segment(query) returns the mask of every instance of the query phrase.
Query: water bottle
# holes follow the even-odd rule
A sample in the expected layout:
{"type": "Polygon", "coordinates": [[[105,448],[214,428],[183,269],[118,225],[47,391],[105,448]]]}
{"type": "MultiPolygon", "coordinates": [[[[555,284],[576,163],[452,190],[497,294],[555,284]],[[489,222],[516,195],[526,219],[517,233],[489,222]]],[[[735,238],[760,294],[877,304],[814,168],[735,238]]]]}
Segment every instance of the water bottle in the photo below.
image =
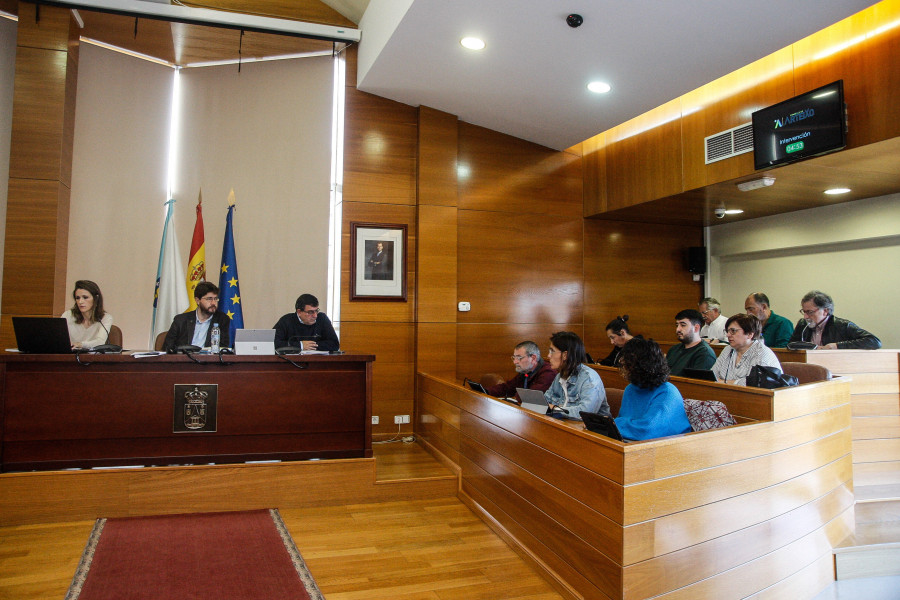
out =
{"type": "Polygon", "coordinates": [[[211,352],[216,354],[220,352],[220,331],[218,323],[214,323],[210,338],[211,342],[211,352]]]}

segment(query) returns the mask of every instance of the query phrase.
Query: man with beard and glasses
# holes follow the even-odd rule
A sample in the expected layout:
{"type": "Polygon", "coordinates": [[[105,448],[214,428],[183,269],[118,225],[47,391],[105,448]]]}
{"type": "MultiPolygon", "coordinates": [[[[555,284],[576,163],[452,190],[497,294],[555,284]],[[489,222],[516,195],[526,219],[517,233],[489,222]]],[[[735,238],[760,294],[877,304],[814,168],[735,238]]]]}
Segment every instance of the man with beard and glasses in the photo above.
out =
{"type": "Polygon", "coordinates": [[[229,329],[231,320],[227,315],[217,310],[219,299],[219,289],[216,285],[204,281],[197,285],[194,292],[197,307],[195,311],[180,314],[175,316],[166,336],[163,347],[166,352],[175,352],[177,348],[181,346],[192,345],[200,347],[210,347],[213,324],[218,324],[220,335],[219,347],[224,348],[230,347],[229,329]]]}
{"type": "Polygon", "coordinates": [[[789,342],[810,342],[816,344],[817,349],[880,349],[882,344],[879,338],[846,319],[834,317],[834,304],[832,299],[828,294],[815,290],[806,294],[801,301],[801,313],[803,317],[798,321],[789,342]]]}
{"type": "Polygon", "coordinates": [[[676,335],[681,343],[670,348],[666,355],[671,375],[683,376],[684,370],[688,368],[692,369],[707,370],[711,369],[716,360],[716,355],[707,342],[701,339],[699,333],[705,318],[700,312],[692,309],[686,309],[676,314],[676,335]]]}

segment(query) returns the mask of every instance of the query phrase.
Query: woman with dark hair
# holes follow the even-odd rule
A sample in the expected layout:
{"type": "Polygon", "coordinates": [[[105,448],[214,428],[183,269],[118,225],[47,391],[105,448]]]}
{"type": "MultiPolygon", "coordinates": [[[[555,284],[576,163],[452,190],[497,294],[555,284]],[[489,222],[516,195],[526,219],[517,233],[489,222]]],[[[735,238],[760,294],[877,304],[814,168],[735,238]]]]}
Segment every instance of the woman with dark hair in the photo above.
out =
{"type": "Polygon", "coordinates": [[[629,317],[627,314],[622,316],[618,316],[609,323],[606,327],[606,332],[611,344],[613,345],[613,349],[607,357],[601,360],[599,364],[606,366],[617,366],[621,350],[626,343],[633,338],[627,323],[629,317]]]}
{"type": "Polygon", "coordinates": [[[774,352],[766,346],[762,338],[762,326],[760,322],[755,316],[741,313],[729,318],[726,323],[726,334],[730,347],[723,350],[717,359],[712,369],[718,381],[730,384],[745,386],[747,377],[754,366],[760,365],[775,367],[781,370],[781,364],[774,352]]]}
{"type": "Polygon", "coordinates": [[[669,382],[669,369],[667,361],[656,341],[635,337],[622,347],[619,369],[628,383],[623,394],[621,407],[615,422],[624,439],[642,440],[675,435],[692,431],[679,390],[669,382]]]}
{"type": "Polygon", "coordinates": [[[98,285],[91,280],[77,280],[73,292],[74,305],[61,316],[66,319],[71,343],[73,348],[90,348],[107,343],[110,329],[113,323],[113,317],[104,310],[102,296],[98,285]]]}
{"type": "Polygon", "coordinates": [[[586,354],[583,342],[578,335],[573,332],[564,331],[555,333],[550,338],[550,347],[548,355],[548,361],[557,374],[548,390],[544,393],[544,397],[554,416],[571,419],[580,419],[580,411],[593,412],[611,415],[603,383],[596,371],[586,365],[586,354]]]}

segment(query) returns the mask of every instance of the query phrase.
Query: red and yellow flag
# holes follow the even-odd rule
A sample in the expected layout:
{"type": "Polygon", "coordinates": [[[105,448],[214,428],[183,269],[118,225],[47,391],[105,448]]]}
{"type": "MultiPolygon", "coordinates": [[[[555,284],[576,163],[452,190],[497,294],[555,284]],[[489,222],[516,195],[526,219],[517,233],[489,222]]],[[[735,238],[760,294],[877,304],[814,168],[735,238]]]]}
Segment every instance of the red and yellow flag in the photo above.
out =
{"type": "Polygon", "coordinates": [[[202,189],[198,197],[198,203],[196,207],[196,220],[189,255],[189,261],[186,273],[186,285],[190,304],[187,311],[196,310],[197,306],[194,296],[194,290],[198,284],[206,279],[205,252],[205,245],[202,215],[202,189]]]}

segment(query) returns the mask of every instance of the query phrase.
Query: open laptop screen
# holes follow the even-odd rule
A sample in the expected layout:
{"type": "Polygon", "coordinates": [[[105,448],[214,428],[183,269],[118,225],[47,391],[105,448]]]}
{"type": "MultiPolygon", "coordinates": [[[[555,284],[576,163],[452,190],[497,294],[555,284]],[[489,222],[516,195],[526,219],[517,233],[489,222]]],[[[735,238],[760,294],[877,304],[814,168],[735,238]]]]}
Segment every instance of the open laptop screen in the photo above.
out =
{"type": "Polygon", "coordinates": [[[64,354],[72,352],[70,339],[66,319],[58,317],[27,317],[13,316],[12,320],[18,349],[22,352],[42,354],[64,354]]]}

